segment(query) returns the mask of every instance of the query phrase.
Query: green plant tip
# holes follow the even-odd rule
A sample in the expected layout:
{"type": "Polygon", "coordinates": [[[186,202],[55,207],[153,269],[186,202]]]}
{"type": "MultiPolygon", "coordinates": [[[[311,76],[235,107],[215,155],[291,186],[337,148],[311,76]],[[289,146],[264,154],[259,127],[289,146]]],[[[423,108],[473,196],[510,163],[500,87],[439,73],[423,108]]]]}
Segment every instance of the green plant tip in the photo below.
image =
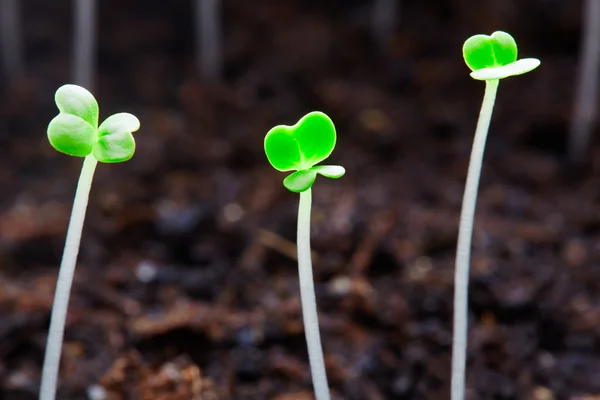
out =
{"type": "Polygon", "coordinates": [[[115,163],[129,160],[135,152],[135,141],[131,133],[139,130],[140,122],[134,115],[127,113],[118,113],[110,116],[98,127],[99,109],[96,99],[89,91],[77,85],[67,84],[56,90],[55,101],[60,113],[49,124],[47,133],[50,144],[58,151],[72,156],[83,157],[93,154],[98,161],[106,163],[115,163]]]}
{"type": "Polygon", "coordinates": [[[345,169],[340,166],[316,166],[316,164],[326,159],[333,151],[336,141],[336,134],[335,127],[331,119],[324,113],[316,111],[307,114],[293,126],[279,125],[273,128],[267,133],[264,143],[265,152],[270,163],[277,171],[296,171],[284,179],[284,186],[290,191],[299,193],[310,189],[316,178],[317,174],[330,178],[338,178],[344,175],[345,169]]]}
{"type": "Polygon", "coordinates": [[[540,60],[533,58],[529,58],[517,60],[518,50],[517,45],[513,37],[508,33],[501,31],[496,31],[490,36],[481,34],[473,36],[466,40],[463,46],[463,57],[468,67],[472,70],[471,77],[477,80],[481,80],[502,79],[511,76],[520,75],[528,72],[536,68],[540,65],[540,60]]]}

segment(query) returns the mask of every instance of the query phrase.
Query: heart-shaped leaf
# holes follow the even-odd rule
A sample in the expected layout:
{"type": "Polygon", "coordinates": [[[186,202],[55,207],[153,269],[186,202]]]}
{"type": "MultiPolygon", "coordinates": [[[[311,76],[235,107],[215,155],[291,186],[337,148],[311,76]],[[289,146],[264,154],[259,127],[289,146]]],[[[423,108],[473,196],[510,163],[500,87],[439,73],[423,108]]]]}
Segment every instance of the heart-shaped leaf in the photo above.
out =
{"type": "Polygon", "coordinates": [[[106,163],[115,163],[129,160],[133,155],[135,151],[135,142],[132,133],[138,130],[140,126],[140,122],[134,115],[127,113],[119,113],[110,116],[102,123],[98,129],[98,140],[93,149],[94,156],[98,161],[106,163]]]}
{"type": "Polygon", "coordinates": [[[50,143],[57,151],[73,156],[84,157],[90,154],[96,141],[96,130],[87,122],[78,116],[66,113],[61,113],[48,124],[47,134],[50,143]]]}
{"type": "Polygon", "coordinates": [[[99,109],[97,102],[93,95],[87,90],[80,86],[69,84],[67,84],[60,87],[55,94],[55,101],[61,113],[76,115],[91,125],[95,129],[98,127],[99,109]]]}
{"type": "Polygon", "coordinates": [[[327,158],[334,149],[336,141],[336,134],[334,124],[328,116],[321,112],[310,112],[292,126],[280,125],[273,128],[266,134],[264,145],[267,157],[272,166],[279,171],[306,170],[327,158]]]}
{"type": "Polygon", "coordinates": [[[280,125],[273,128],[266,135],[264,145],[267,157],[272,166],[279,171],[296,171],[284,179],[284,186],[291,191],[299,193],[310,189],[318,174],[331,178],[338,178],[344,175],[345,169],[340,166],[316,166],[316,164],[326,159],[334,149],[336,141],[336,131],[333,123],[327,115],[321,112],[311,112],[298,121],[295,125],[291,126],[280,125]]]}
{"type": "Polygon", "coordinates": [[[536,59],[526,59],[517,61],[518,49],[515,41],[511,35],[505,32],[497,31],[490,36],[484,35],[475,35],[466,40],[463,46],[463,56],[467,65],[472,71],[471,76],[475,79],[481,80],[496,79],[501,79],[511,76],[523,74],[536,68],[541,63],[536,59]]]}
{"type": "Polygon", "coordinates": [[[280,171],[288,171],[300,169],[303,158],[300,152],[299,146],[293,136],[292,127],[286,126],[276,126],[267,133],[264,144],[266,154],[269,161],[274,168],[280,171]]]}

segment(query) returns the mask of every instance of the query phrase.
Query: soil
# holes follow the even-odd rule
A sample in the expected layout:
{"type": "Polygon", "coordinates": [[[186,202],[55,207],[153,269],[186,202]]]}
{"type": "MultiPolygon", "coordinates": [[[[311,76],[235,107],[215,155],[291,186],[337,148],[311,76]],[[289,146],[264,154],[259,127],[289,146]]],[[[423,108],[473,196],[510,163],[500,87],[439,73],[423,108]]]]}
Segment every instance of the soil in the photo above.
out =
{"type": "MultiPolygon", "coordinates": [[[[325,110],[337,124],[338,145],[329,162],[345,166],[348,174],[340,180],[318,179],[314,187],[312,235],[315,280],[328,375],[335,400],[448,399],[449,385],[454,258],[458,220],[471,143],[484,85],[471,79],[461,57],[461,43],[471,34],[507,30],[517,38],[522,56],[537,56],[543,63],[537,71],[501,82],[484,162],[472,255],[468,375],[469,399],[594,399],[600,396],[600,146],[596,139],[579,169],[564,162],[576,75],[581,13],[580,3],[542,0],[473,1],[403,1],[393,36],[377,43],[369,32],[369,1],[297,0],[224,0],[224,67],[220,82],[204,82],[196,76],[191,1],[144,1],[102,0],[99,11],[98,74],[95,89],[103,118],[115,111],[132,111],[142,120],[134,159],[119,165],[99,165],[94,182],[71,299],[63,353],[59,399],[254,400],[307,400],[313,398],[301,317],[294,245],[297,197],[282,186],[283,174],[271,169],[264,156],[262,140],[273,124],[292,124],[308,110],[325,110]]],[[[57,111],[52,101],[55,88],[70,80],[71,2],[26,1],[23,14],[27,68],[22,78],[0,84],[0,231],[0,400],[36,399],[54,286],[81,160],[56,153],[47,143],[44,128],[57,111]]]]}

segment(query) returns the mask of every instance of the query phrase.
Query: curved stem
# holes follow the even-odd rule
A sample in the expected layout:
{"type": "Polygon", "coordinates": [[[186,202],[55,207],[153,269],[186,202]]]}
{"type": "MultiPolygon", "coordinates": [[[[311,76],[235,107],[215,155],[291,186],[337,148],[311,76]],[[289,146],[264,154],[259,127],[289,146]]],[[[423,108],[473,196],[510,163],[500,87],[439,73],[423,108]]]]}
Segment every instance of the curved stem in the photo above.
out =
{"type": "Polygon", "coordinates": [[[97,162],[93,155],[89,155],[84,160],[76,192],[72,211],[67,233],[63,256],[59,271],[51,317],[42,374],[40,394],[39,400],[55,400],[65,324],[69,299],[85,216],[92,181],[97,162]]]}
{"type": "Polygon", "coordinates": [[[316,400],[330,400],[329,388],[326,373],[320,335],[312,269],[310,238],[311,194],[311,188],[300,193],[298,218],[297,243],[299,274],[300,290],[304,325],[312,377],[316,400]]]}
{"type": "Polygon", "coordinates": [[[453,343],[452,356],[452,375],[451,400],[465,400],[465,374],[467,351],[468,303],[469,268],[472,236],[478,189],[485,146],[499,81],[499,80],[486,80],[486,88],[474,139],[463,199],[458,236],[458,241],[455,266],[454,311],[453,343]]]}

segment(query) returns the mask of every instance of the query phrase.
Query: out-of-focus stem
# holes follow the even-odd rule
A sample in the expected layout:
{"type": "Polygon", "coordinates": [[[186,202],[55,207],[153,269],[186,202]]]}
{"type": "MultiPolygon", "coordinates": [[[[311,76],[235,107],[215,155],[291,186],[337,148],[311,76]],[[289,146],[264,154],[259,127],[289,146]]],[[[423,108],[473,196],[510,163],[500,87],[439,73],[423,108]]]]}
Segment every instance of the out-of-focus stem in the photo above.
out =
{"type": "Polygon", "coordinates": [[[598,105],[598,75],[600,71],[600,0],[586,0],[583,12],[584,27],[583,34],[583,48],[580,53],[577,89],[572,117],[570,126],[569,153],[570,160],[575,163],[580,163],[584,157],[597,111],[598,105]]]}
{"type": "Polygon", "coordinates": [[[75,0],[74,22],[75,26],[73,42],[73,55],[74,83],[83,87],[89,90],[93,89],[95,71],[96,49],[96,11],[97,5],[96,0],[75,0]]]}
{"type": "Polygon", "coordinates": [[[198,69],[202,78],[209,81],[218,79],[221,73],[221,51],[222,41],[221,35],[222,33],[220,8],[221,4],[220,0],[195,0],[195,11],[196,41],[197,46],[196,51],[196,57],[198,69]]]}
{"type": "Polygon", "coordinates": [[[17,78],[23,71],[22,50],[22,42],[20,24],[20,4],[19,0],[0,0],[0,31],[2,51],[2,67],[7,77],[11,80],[17,78]]]}
{"type": "Polygon", "coordinates": [[[389,41],[393,33],[398,20],[398,14],[400,6],[400,0],[374,0],[371,16],[371,31],[374,38],[383,49],[389,41]]]}

